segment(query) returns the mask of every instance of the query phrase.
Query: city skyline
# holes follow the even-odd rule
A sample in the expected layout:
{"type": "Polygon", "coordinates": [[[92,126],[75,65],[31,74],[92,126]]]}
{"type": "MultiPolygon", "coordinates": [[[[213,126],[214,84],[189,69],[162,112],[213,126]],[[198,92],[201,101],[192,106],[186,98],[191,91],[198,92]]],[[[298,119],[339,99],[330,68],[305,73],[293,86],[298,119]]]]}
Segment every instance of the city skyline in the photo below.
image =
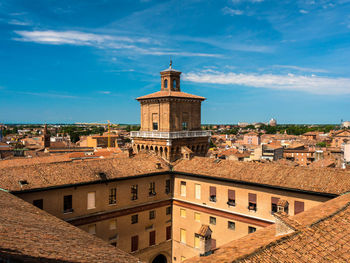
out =
{"type": "Polygon", "coordinates": [[[266,122],[273,117],[280,123],[338,123],[349,118],[350,79],[347,64],[350,57],[350,15],[350,1],[284,1],[250,0],[212,1],[150,1],[142,0],[137,2],[125,1],[74,1],[33,2],[19,1],[3,1],[0,5],[0,111],[0,123],[45,123],[101,122],[108,120],[115,123],[140,123],[137,97],[160,90],[159,72],[168,67],[170,56],[173,61],[173,67],[183,72],[181,82],[182,91],[206,97],[202,110],[202,123],[266,122]]]}

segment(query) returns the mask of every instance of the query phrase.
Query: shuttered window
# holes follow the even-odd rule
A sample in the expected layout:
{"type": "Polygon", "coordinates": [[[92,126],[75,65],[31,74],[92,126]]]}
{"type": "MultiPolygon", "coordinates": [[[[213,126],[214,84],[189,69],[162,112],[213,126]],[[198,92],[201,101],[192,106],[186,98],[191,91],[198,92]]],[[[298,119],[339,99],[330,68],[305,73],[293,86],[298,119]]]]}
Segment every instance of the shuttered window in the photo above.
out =
{"type": "Polygon", "coordinates": [[[180,208],[180,216],[182,217],[186,217],[186,209],[184,209],[180,208]]]}
{"type": "Polygon", "coordinates": [[[171,226],[167,226],[166,229],[166,240],[170,240],[171,238],[171,226]]]}
{"type": "Polygon", "coordinates": [[[257,195],[252,193],[249,193],[248,196],[249,201],[248,208],[250,210],[252,210],[256,211],[257,209],[257,195]]]}
{"type": "Polygon", "coordinates": [[[304,202],[296,201],[294,203],[294,215],[295,215],[304,211],[304,202]]]}
{"type": "Polygon", "coordinates": [[[194,242],[194,247],[196,248],[200,248],[200,239],[198,235],[196,234],[195,233],[194,242]]]}
{"type": "Polygon", "coordinates": [[[279,199],[280,198],[275,197],[271,197],[271,210],[274,214],[275,211],[276,213],[278,209],[277,206],[279,199]]]}
{"type": "Polygon", "coordinates": [[[131,252],[139,250],[138,249],[138,245],[139,237],[137,236],[132,236],[131,239],[131,252]]]}
{"type": "Polygon", "coordinates": [[[200,213],[196,212],[194,212],[194,220],[200,222],[200,213]]]}
{"type": "Polygon", "coordinates": [[[211,239],[211,248],[212,250],[216,248],[216,239],[211,239]]]}
{"type": "Polygon", "coordinates": [[[195,198],[197,199],[201,199],[201,185],[199,184],[195,184],[195,198]]]}
{"type": "Polygon", "coordinates": [[[89,192],[87,198],[87,209],[92,209],[96,208],[95,201],[95,194],[97,193],[93,192],[89,192]]]}
{"type": "Polygon", "coordinates": [[[180,188],[180,192],[181,196],[184,196],[185,198],[186,194],[186,182],[182,181],[181,180],[180,188]]]}
{"type": "Polygon", "coordinates": [[[149,246],[155,245],[156,231],[151,231],[149,234],[149,246]]]}
{"type": "Polygon", "coordinates": [[[210,201],[212,202],[216,202],[216,187],[212,186],[211,185],[209,190],[210,194],[210,201]]]}
{"type": "Polygon", "coordinates": [[[186,230],[184,229],[180,229],[180,242],[187,244],[186,243],[186,230]]]}
{"type": "Polygon", "coordinates": [[[227,204],[230,205],[235,206],[235,190],[228,189],[228,200],[227,204]]]}

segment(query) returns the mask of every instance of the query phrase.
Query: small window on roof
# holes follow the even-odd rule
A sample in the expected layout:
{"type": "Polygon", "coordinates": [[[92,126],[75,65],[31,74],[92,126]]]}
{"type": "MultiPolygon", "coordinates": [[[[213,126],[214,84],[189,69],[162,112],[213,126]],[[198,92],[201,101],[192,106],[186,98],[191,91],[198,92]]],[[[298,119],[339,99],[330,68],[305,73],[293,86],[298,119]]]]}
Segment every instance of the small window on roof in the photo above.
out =
{"type": "Polygon", "coordinates": [[[99,176],[101,179],[102,180],[107,180],[107,175],[103,172],[99,172],[99,176]]]}
{"type": "Polygon", "coordinates": [[[23,185],[28,185],[29,184],[27,180],[19,180],[19,184],[22,186],[23,185]]]}

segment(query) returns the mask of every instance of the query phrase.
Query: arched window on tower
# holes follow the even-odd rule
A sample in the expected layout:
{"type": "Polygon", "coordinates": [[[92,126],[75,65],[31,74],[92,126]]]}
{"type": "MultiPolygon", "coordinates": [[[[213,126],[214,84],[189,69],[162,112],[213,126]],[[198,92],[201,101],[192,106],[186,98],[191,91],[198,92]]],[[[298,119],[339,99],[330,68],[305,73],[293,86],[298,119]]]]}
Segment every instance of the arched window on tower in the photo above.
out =
{"type": "Polygon", "coordinates": [[[164,88],[166,89],[168,86],[168,80],[166,78],[164,81],[164,88]]]}
{"type": "Polygon", "coordinates": [[[173,89],[176,90],[177,90],[177,84],[176,86],[177,82],[175,78],[173,81],[173,89]]]}

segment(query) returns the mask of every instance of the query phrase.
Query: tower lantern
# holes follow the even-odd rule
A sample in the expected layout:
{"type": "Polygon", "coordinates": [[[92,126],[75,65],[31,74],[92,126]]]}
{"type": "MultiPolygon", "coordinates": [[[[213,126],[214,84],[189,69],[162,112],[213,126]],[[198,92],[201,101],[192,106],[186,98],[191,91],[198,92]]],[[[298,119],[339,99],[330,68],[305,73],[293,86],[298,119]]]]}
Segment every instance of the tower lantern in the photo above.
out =
{"type": "Polygon", "coordinates": [[[166,160],[173,161],[179,158],[195,155],[200,156],[205,156],[209,147],[210,131],[201,131],[201,102],[206,99],[200,96],[189,94],[181,91],[180,84],[180,78],[181,72],[172,68],[172,63],[170,60],[170,65],[168,69],[160,72],[161,78],[161,89],[157,92],[137,98],[141,105],[141,130],[136,132],[131,132],[133,150],[137,152],[144,150],[154,151],[166,160]]]}

